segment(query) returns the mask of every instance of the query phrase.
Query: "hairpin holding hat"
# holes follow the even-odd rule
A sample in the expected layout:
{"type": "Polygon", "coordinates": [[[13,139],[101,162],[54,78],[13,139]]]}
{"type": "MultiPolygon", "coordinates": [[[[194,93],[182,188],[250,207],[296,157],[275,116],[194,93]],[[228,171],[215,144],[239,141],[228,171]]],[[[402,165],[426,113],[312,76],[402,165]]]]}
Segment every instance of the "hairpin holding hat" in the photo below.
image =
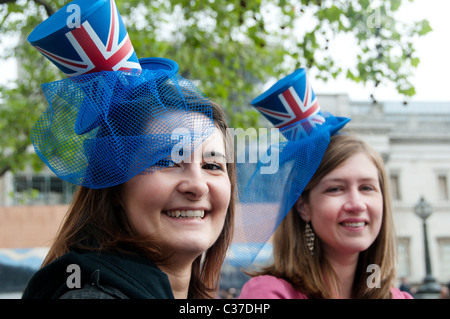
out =
{"type": "Polygon", "coordinates": [[[253,105],[282,132],[286,140],[275,145],[270,145],[267,152],[272,153],[273,148],[277,148],[279,153],[278,170],[273,174],[262,174],[260,168],[266,164],[259,162],[256,167],[245,163],[237,163],[239,188],[241,192],[239,196],[240,202],[237,208],[233,243],[231,247],[229,257],[231,264],[242,267],[249,266],[254,260],[275,230],[298,199],[317,169],[328,146],[330,136],[334,134],[348,122],[350,118],[335,117],[329,113],[322,112],[314,92],[306,75],[306,69],[298,70],[275,83],[272,87],[252,101],[253,105]]]}

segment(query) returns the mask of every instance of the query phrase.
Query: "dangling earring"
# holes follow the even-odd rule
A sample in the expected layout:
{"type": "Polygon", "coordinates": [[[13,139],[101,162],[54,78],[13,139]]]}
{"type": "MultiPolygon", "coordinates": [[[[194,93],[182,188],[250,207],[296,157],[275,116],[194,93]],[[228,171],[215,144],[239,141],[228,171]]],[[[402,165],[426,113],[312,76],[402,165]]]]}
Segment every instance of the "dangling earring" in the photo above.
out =
{"type": "Polygon", "coordinates": [[[309,223],[310,222],[307,222],[305,228],[305,232],[306,244],[310,252],[311,256],[315,255],[314,254],[314,245],[315,235],[309,223]]]}

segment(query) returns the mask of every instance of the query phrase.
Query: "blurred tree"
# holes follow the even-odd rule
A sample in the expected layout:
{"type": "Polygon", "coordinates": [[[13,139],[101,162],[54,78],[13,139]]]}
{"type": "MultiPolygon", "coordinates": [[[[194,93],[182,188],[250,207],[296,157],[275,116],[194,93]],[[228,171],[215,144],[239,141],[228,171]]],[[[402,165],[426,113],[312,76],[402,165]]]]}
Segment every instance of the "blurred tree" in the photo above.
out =
{"type": "MultiPolygon", "coordinates": [[[[381,83],[394,83],[399,93],[407,97],[415,94],[413,83],[408,80],[420,60],[415,54],[413,42],[415,38],[432,30],[427,20],[405,24],[394,20],[394,14],[402,4],[402,0],[381,0],[374,2],[367,0],[334,1],[330,0],[154,0],[116,0],[119,11],[125,23],[138,57],[163,56],[177,61],[180,66],[180,74],[191,80],[196,80],[202,90],[227,109],[232,127],[258,127],[258,113],[248,106],[251,99],[261,93],[263,84],[270,79],[278,79],[300,67],[312,68],[317,77],[325,81],[342,73],[351,80],[377,86],[381,83]],[[357,58],[353,66],[347,69],[337,64],[328,50],[328,45],[340,34],[349,34],[355,39],[357,58]]],[[[22,39],[15,48],[4,48],[2,59],[16,57],[20,62],[19,76],[13,85],[0,87],[0,176],[8,170],[18,170],[31,163],[36,169],[41,164],[32,151],[28,151],[30,146],[29,131],[46,105],[39,86],[43,83],[63,78],[63,74],[24,40],[33,28],[69,1],[57,0],[0,0],[0,38],[11,36],[22,39]]]]}

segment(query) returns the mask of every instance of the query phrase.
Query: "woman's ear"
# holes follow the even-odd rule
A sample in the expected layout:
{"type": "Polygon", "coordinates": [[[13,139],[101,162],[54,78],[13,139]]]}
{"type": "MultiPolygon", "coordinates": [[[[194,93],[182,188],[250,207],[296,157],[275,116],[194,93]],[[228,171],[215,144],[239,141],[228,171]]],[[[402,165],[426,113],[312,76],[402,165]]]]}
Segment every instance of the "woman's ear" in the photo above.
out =
{"type": "Polygon", "coordinates": [[[300,196],[295,205],[297,211],[301,217],[305,222],[309,222],[311,219],[309,211],[309,207],[307,203],[304,200],[302,196],[300,196]]]}

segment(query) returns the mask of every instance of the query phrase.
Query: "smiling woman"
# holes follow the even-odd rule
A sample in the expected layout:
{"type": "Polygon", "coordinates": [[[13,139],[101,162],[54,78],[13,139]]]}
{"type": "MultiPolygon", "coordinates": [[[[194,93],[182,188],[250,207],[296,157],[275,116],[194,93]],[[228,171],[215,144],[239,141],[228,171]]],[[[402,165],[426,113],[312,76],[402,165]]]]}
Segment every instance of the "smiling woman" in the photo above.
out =
{"type": "Polygon", "coordinates": [[[179,66],[175,61],[159,57],[138,59],[117,8],[113,0],[92,1],[76,0],[38,25],[28,37],[29,42],[67,75],[66,79],[43,84],[42,89],[49,105],[33,127],[30,138],[37,154],[58,177],[79,186],[55,240],[41,268],[30,281],[22,298],[102,298],[213,298],[218,289],[221,266],[232,237],[234,214],[235,170],[233,161],[226,163],[214,153],[227,155],[227,125],[224,112],[191,82],[178,74],[179,66]],[[73,5],[79,8],[81,28],[67,24],[73,5]],[[177,131],[189,132],[190,136],[176,134],[177,131]]]}
{"type": "MultiPolygon", "coordinates": [[[[82,114],[77,108],[80,104],[70,105],[66,104],[67,97],[59,97],[60,89],[51,100],[54,108],[70,106],[76,116],[64,121],[50,121],[42,117],[35,131],[35,143],[44,159],[59,166],[61,178],[75,178],[80,184],[60,231],[44,262],[44,267],[32,278],[23,298],[213,298],[218,288],[221,265],[231,240],[234,215],[235,164],[225,162],[226,155],[231,151],[225,115],[220,106],[206,98],[188,81],[178,76],[167,77],[157,72],[144,70],[139,74],[117,74],[122,78],[114,87],[114,95],[123,99],[112,99],[107,109],[105,123],[79,137],[71,131],[77,125],[69,125],[82,114]],[[183,154],[180,158],[172,158],[172,151],[178,141],[173,132],[180,127],[192,133],[183,154]],[[66,267],[72,264],[80,265],[83,288],[78,290],[68,290],[66,267]],[[70,134],[71,148],[67,148],[67,138],[59,138],[64,143],[51,146],[46,139],[50,128],[62,137],[61,131],[70,134]],[[139,277],[150,272],[155,274],[144,279],[139,277]],[[87,158],[80,164],[86,167],[80,170],[79,158],[87,158]],[[91,279],[94,273],[102,279],[91,279]],[[144,286],[134,284],[138,282],[147,282],[144,286]],[[131,277],[123,282],[117,278],[131,277]],[[69,150],[77,156],[67,156],[69,150]],[[78,146],[72,141],[80,141],[78,146]]],[[[100,101],[94,97],[86,97],[83,102],[88,101],[96,107],[100,101]]],[[[98,92],[97,77],[91,90],[98,92]]],[[[48,114],[68,113],[64,110],[56,110],[48,114]]],[[[98,76],[106,78],[114,75],[107,73],[98,76]]],[[[68,81],[70,87],[76,81],[68,81]]],[[[50,116],[54,120],[59,116],[50,116]]]]}
{"type": "Polygon", "coordinates": [[[259,272],[242,289],[241,298],[384,298],[404,299],[412,297],[394,288],[396,254],[394,229],[387,181],[383,161],[380,155],[364,142],[351,135],[333,135],[317,170],[290,211],[275,232],[273,241],[274,249],[274,263],[259,272]],[[376,269],[375,277],[377,282],[372,283],[370,269],[376,269]]]}
{"type": "Polygon", "coordinates": [[[119,185],[100,189],[93,189],[82,186],[77,190],[72,204],[57,237],[44,262],[43,268],[32,278],[23,298],[200,298],[212,298],[217,293],[221,266],[232,237],[232,228],[234,217],[235,163],[226,163],[222,155],[233,150],[227,149],[227,126],[224,112],[218,105],[210,101],[216,131],[202,143],[197,151],[204,155],[197,161],[193,152],[191,161],[175,163],[168,157],[163,165],[159,162],[119,185]],[[67,278],[66,267],[71,264],[80,265],[82,289],[70,290],[65,283],[67,278]]]}

